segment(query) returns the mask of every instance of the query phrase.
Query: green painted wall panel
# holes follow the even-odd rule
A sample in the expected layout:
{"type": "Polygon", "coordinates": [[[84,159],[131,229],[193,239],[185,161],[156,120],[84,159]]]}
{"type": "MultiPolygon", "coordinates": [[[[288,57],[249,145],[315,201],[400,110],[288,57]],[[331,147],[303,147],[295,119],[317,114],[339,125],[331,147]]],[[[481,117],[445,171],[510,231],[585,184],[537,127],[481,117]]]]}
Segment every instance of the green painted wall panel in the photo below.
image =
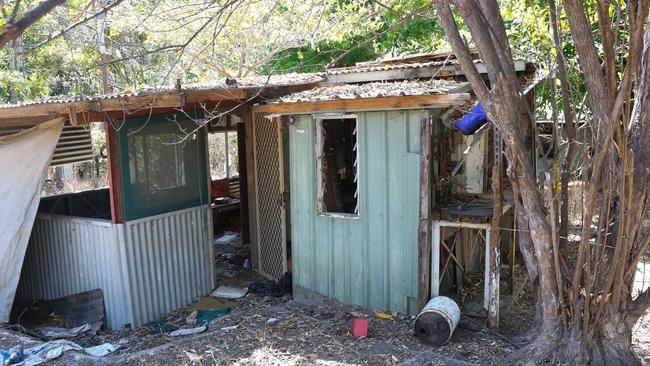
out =
{"type": "Polygon", "coordinates": [[[316,121],[309,115],[296,116],[296,123],[290,127],[290,166],[292,263],[294,284],[346,303],[384,310],[405,312],[418,310],[408,308],[409,298],[417,298],[417,240],[419,185],[419,118],[425,111],[358,112],[358,140],[359,218],[348,218],[317,215],[316,207],[316,121]]]}

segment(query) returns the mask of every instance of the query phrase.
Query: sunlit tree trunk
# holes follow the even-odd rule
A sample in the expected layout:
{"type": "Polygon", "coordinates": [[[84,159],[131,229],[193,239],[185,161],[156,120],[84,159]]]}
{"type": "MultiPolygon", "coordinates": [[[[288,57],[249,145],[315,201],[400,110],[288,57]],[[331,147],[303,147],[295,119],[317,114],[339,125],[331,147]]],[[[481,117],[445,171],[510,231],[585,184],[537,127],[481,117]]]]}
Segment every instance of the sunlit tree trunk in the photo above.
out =
{"type": "MultiPolygon", "coordinates": [[[[105,36],[106,32],[106,12],[96,17],[97,35],[97,44],[100,57],[100,66],[102,85],[102,93],[109,93],[113,91],[109,82],[108,57],[107,53],[105,36]]],[[[95,0],[94,7],[96,11],[105,7],[105,0],[95,0]]]]}
{"type": "MultiPolygon", "coordinates": [[[[24,50],[23,43],[23,38],[24,37],[20,36],[9,43],[11,47],[9,51],[9,63],[8,68],[10,72],[18,73],[22,71],[24,63],[24,59],[23,54],[24,50]]],[[[16,85],[12,85],[9,90],[10,94],[10,103],[18,103],[18,95],[19,91],[17,90],[16,85]]]]}

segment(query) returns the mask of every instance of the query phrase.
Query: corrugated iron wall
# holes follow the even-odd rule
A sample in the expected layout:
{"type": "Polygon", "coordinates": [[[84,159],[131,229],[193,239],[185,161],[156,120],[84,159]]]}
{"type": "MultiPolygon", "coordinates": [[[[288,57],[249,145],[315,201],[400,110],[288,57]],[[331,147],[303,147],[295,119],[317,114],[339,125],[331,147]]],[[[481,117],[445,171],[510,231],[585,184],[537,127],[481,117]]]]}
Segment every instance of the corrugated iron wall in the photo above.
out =
{"type": "Polygon", "coordinates": [[[208,205],[178,211],[116,225],[107,220],[90,219],[53,215],[39,215],[34,225],[23,267],[17,298],[24,301],[53,299],[99,288],[103,290],[108,328],[117,330],[128,324],[135,327],[160,318],[164,314],[182,307],[207,294],[214,288],[214,261],[210,210],[208,205]]]}
{"type": "MultiPolygon", "coordinates": [[[[91,127],[77,127],[65,125],[62,131],[49,166],[55,166],[73,163],[78,163],[93,160],[94,156],[92,146],[91,127]]],[[[0,129],[0,136],[17,133],[27,128],[16,128],[14,129],[0,129]]]]}
{"type": "Polygon", "coordinates": [[[153,320],[159,319],[162,315],[191,303],[199,297],[208,294],[214,287],[214,257],[213,253],[211,215],[209,206],[201,206],[128,222],[120,225],[120,250],[124,267],[125,283],[129,284],[126,296],[130,303],[132,316],[131,325],[138,326],[153,320]]]}
{"type": "Polygon", "coordinates": [[[99,288],[103,290],[105,303],[107,324],[109,328],[119,328],[130,322],[127,308],[124,303],[124,290],[117,243],[118,239],[116,227],[106,220],[75,218],[64,216],[38,214],[36,218],[28,246],[17,295],[17,300],[48,300],[92,290],[99,288]]]}
{"type": "Polygon", "coordinates": [[[291,234],[293,278],[294,287],[299,286],[346,303],[386,310],[415,313],[417,309],[417,242],[419,187],[419,139],[420,117],[425,111],[358,112],[358,144],[359,218],[321,216],[316,213],[316,151],[315,120],[309,115],[298,116],[294,125],[290,127],[291,213],[292,227],[291,234]]]}

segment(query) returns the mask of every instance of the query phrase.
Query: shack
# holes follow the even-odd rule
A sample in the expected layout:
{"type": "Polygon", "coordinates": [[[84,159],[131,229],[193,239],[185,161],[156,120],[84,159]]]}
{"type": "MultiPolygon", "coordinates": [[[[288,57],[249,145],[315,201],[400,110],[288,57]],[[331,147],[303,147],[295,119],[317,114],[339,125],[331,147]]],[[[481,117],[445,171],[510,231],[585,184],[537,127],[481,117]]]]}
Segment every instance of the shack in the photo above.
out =
{"type": "MultiPolygon", "coordinates": [[[[25,128],[60,115],[71,128],[82,128],[91,122],[104,122],[107,136],[109,171],[109,189],[42,198],[25,257],[15,302],[55,298],[95,289],[103,290],[108,328],[139,326],[191,302],[215,288],[213,241],[217,216],[225,212],[215,198],[208,171],[206,141],[209,131],[236,130],[241,153],[237,180],[225,179],[238,193],[240,227],[250,244],[253,268],[273,281],[291,273],[295,298],[306,302],[322,295],[346,303],[377,309],[415,314],[431,294],[436,294],[447,267],[438,268],[432,263],[453,257],[460,268],[460,254],[421,234],[422,222],[430,234],[436,226],[435,221],[450,220],[441,203],[460,194],[481,195],[489,201],[488,177],[493,145],[489,125],[472,141],[472,137],[452,139],[453,121],[471,108],[474,98],[457,62],[444,54],[381,61],[314,74],[283,75],[238,80],[236,85],[216,83],[144,90],[137,93],[51,99],[4,106],[0,110],[0,129],[25,128]],[[465,165],[454,173],[462,186],[446,193],[441,182],[450,177],[450,165],[465,165]]],[[[517,72],[530,73],[530,65],[517,61],[517,72]]],[[[473,247],[488,257],[487,242],[485,247],[473,247]]],[[[477,60],[476,67],[483,73],[485,67],[477,60]]],[[[489,222],[490,212],[481,223],[489,222]]]]}
{"type": "MultiPolygon", "coordinates": [[[[421,151],[420,136],[423,124],[440,124],[440,117],[451,108],[463,106],[470,101],[470,94],[456,92],[464,84],[451,81],[397,81],[325,87],[280,98],[277,102],[254,108],[258,117],[287,130],[284,140],[288,145],[288,152],[282,156],[280,166],[288,165],[288,178],[281,181],[283,192],[289,192],[290,203],[284,205],[289,213],[288,245],[291,254],[294,297],[307,301],[316,294],[334,298],[344,303],[413,314],[419,311],[417,282],[418,266],[418,237],[421,151]]],[[[261,258],[261,268],[270,268],[261,258]]],[[[262,235],[258,244],[262,246],[266,243],[262,235]]]]}

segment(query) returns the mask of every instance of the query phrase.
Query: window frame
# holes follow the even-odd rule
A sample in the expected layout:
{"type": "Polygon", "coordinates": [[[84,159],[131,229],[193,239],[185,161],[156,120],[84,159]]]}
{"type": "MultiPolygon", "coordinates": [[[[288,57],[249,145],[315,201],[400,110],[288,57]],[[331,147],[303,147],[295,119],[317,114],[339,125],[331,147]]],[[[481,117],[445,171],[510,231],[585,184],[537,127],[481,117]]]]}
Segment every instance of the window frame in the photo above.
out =
{"type": "Polygon", "coordinates": [[[339,114],[321,114],[312,116],[316,125],[315,130],[315,134],[316,182],[316,198],[315,200],[317,216],[338,218],[351,219],[360,219],[361,215],[361,178],[359,172],[360,156],[360,144],[361,126],[359,116],[355,113],[341,113],[339,114]],[[322,160],[324,156],[323,151],[324,146],[323,142],[323,122],[326,120],[339,120],[342,119],[355,119],[355,144],[354,148],[355,152],[355,171],[356,193],[356,202],[355,213],[348,213],[327,211],[324,203],[323,196],[324,191],[323,168],[322,160]]]}
{"type": "Polygon", "coordinates": [[[208,130],[206,138],[206,143],[208,150],[208,160],[209,168],[208,175],[212,181],[239,179],[241,176],[240,172],[241,168],[240,163],[241,159],[238,148],[239,134],[238,130],[236,129],[231,129],[211,131],[208,130]],[[223,134],[225,149],[224,164],[226,169],[224,178],[214,178],[212,174],[212,163],[210,153],[211,144],[210,139],[214,136],[223,134]],[[233,134],[237,136],[235,145],[236,149],[237,167],[237,174],[233,176],[230,166],[232,161],[229,152],[231,146],[228,140],[233,134]]]}

